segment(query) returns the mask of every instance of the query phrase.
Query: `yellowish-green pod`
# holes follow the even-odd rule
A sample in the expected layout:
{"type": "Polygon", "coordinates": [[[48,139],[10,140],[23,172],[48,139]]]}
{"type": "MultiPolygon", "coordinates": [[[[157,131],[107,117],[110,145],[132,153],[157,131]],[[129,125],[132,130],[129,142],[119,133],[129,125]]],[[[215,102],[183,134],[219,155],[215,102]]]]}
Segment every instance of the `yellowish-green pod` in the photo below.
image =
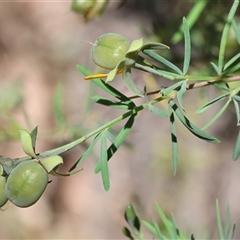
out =
{"type": "Polygon", "coordinates": [[[73,11],[81,13],[86,14],[90,11],[91,7],[92,9],[96,3],[96,0],[72,0],[72,4],[71,7],[73,11]]]}
{"type": "Polygon", "coordinates": [[[28,207],[32,205],[37,202],[45,190],[48,183],[48,175],[47,171],[43,167],[43,166],[36,162],[31,160],[31,161],[22,162],[13,169],[8,178],[6,183],[5,190],[6,195],[9,200],[15,205],[21,207],[28,207]]]}
{"type": "Polygon", "coordinates": [[[7,177],[1,176],[0,177],[0,207],[3,207],[8,200],[8,199],[5,192],[6,178],[7,177]]]}
{"type": "Polygon", "coordinates": [[[94,63],[103,68],[111,70],[115,68],[119,62],[123,60],[125,56],[126,53],[130,47],[131,43],[130,40],[121,35],[113,33],[106,33],[98,38],[92,48],[91,53],[94,63]]]}

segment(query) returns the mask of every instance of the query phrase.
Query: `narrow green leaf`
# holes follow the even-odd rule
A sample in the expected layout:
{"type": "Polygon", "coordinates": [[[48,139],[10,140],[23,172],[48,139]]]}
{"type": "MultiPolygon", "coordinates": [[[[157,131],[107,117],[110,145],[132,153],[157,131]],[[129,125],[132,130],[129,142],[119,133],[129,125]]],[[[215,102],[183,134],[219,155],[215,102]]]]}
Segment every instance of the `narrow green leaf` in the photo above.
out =
{"type": "Polygon", "coordinates": [[[105,132],[108,139],[113,143],[116,141],[116,136],[112,134],[108,129],[106,132],[105,132]]]}
{"type": "Polygon", "coordinates": [[[224,66],[223,71],[224,71],[231,67],[231,65],[233,65],[237,60],[239,64],[240,54],[240,52],[238,53],[231,58],[224,66]]]}
{"type": "Polygon", "coordinates": [[[148,107],[149,110],[153,113],[161,117],[168,118],[166,117],[170,117],[169,116],[167,112],[163,110],[158,108],[151,104],[149,104],[148,107]]]}
{"type": "Polygon", "coordinates": [[[233,19],[239,4],[239,1],[237,0],[237,1],[235,0],[230,10],[227,18],[226,23],[224,27],[221,39],[220,47],[219,52],[218,65],[218,69],[221,71],[217,73],[219,74],[222,73],[224,65],[225,50],[226,48],[227,41],[229,34],[230,28],[232,24],[233,19]]]}
{"type": "Polygon", "coordinates": [[[172,151],[172,167],[174,175],[176,175],[177,171],[178,161],[178,145],[176,129],[175,118],[174,113],[171,107],[169,107],[170,123],[171,131],[171,135],[172,151]]]}
{"type": "Polygon", "coordinates": [[[134,240],[133,236],[132,236],[130,231],[127,227],[123,227],[122,232],[123,234],[131,240],[134,240]]]}
{"type": "Polygon", "coordinates": [[[37,159],[37,157],[35,153],[33,145],[32,138],[30,134],[27,130],[21,129],[20,131],[19,129],[20,135],[20,139],[23,150],[25,153],[33,158],[37,159]]]}
{"type": "Polygon", "coordinates": [[[136,63],[134,64],[134,68],[138,69],[154,74],[165,78],[171,80],[175,80],[175,77],[173,73],[159,70],[152,67],[151,67],[144,65],[136,63]]]}
{"type": "Polygon", "coordinates": [[[240,101],[240,96],[236,95],[234,95],[231,97],[237,101],[240,101]]]}
{"type": "Polygon", "coordinates": [[[156,227],[155,229],[155,226],[148,222],[143,220],[142,223],[147,229],[155,235],[159,235],[157,233],[156,227]]]}
{"type": "Polygon", "coordinates": [[[32,140],[32,143],[34,151],[35,153],[36,140],[38,131],[38,127],[36,127],[31,131],[30,135],[32,140]]]}
{"type": "MultiPolygon", "coordinates": [[[[193,28],[192,27],[198,19],[205,7],[208,2],[209,1],[196,1],[193,7],[187,16],[187,18],[186,16],[189,26],[189,28],[193,28]]],[[[179,42],[182,38],[182,26],[181,26],[179,31],[175,33],[172,39],[172,42],[175,43],[179,42]]]]}
{"type": "Polygon", "coordinates": [[[163,89],[159,92],[164,96],[166,96],[171,93],[175,90],[176,90],[182,85],[183,81],[178,81],[178,82],[174,84],[169,86],[169,87],[163,89]]]}
{"type": "Polygon", "coordinates": [[[235,231],[235,223],[234,223],[231,228],[229,235],[229,240],[233,240],[235,231]]]}
{"type": "Polygon", "coordinates": [[[174,232],[173,234],[172,227],[173,227],[172,223],[166,216],[163,211],[157,203],[155,203],[156,208],[161,220],[162,220],[163,223],[167,231],[170,235],[170,239],[175,239],[174,236],[174,232]]]}
{"type": "Polygon", "coordinates": [[[188,71],[191,57],[191,41],[189,28],[188,23],[185,17],[183,19],[183,26],[184,40],[185,44],[184,53],[184,59],[183,70],[183,74],[186,75],[188,71]]]}
{"type": "Polygon", "coordinates": [[[177,97],[179,104],[182,109],[182,110],[186,111],[184,107],[183,100],[183,95],[186,93],[187,89],[187,82],[185,81],[183,81],[181,87],[179,91],[177,91],[177,97]]]}
{"type": "Polygon", "coordinates": [[[229,96],[230,93],[225,93],[227,94],[224,94],[212,100],[198,109],[196,112],[197,113],[201,113],[205,111],[214,104],[220,101],[229,96]]]}
{"type": "Polygon", "coordinates": [[[213,124],[223,113],[227,108],[231,101],[231,99],[229,99],[218,112],[208,123],[201,128],[203,130],[207,129],[207,128],[213,124]]]}
{"type": "Polygon", "coordinates": [[[235,145],[233,154],[232,158],[234,162],[235,161],[239,158],[240,154],[240,129],[238,135],[235,145]]]}
{"type": "MultiPolygon", "coordinates": [[[[104,91],[115,97],[123,102],[125,102],[127,104],[133,104],[135,107],[135,104],[126,96],[110,85],[106,83],[100,79],[93,79],[92,82],[102,89],[104,91]]],[[[85,76],[91,75],[91,72],[84,67],[80,65],[77,65],[76,67],[78,71],[84,75],[85,76]]]]}
{"type": "Polygon", "coordinates": [[[216,72],[218,75],[220,71],[220,70],[216,64],[212,62],[210,62],[210,63],[216,72]]]}
{"type": "Polygon", "coordinates": [[[39,160],[41,165],[45,168],[48,173],[50,173],[54,168],[63,163],[63,161],[62,157],[58,156],[52,156],[42,159],[39,160]]]}
{"type": "Polygon", "coordinates": [[[94,139],[90,145],[84,153],[77,161],[69,170],[69,172],[70,172],[80,165],[92,151],[96,144],[99,140],[101,136],[101,134],[97,134],[94,139]]]}
{"type": "Polygon", "coordinates": [[[206,133],[200,129],[195,126],[195,125],[191,123],[187,117],[180,111],[178,107],[174,102],[175,101],[171,100],[169,102],[170,106],[173,110],[179,119],[186,128],[196,136],[201,139],[206,141],[214,143],[218,143],[219,141],[218,139],[206,133]]]}
{"type": "Polygon", "coordinates": [[[91,99],[97,103],[107,106],[110,106],[118,109],[122,109],[126,110],[131,109],[135,106],[131,103],[133,102],[126,102],[128,103],[116,101],[110,100],[110,99],[99,96],[92,96],[91,99]]]}
{"type": "Polygon", "coordinates": [[[107,192],[110,188],[110,184],[109,173],[108,164],[107,147],[107,137],[105,133],[102,133],[101,136],[101,145],[100,156],[101,170],[101,174],[104,187],[104,188],[107,192]]]}
{"type": "Polygon", "coordinates": [[[232,25],[234,31],[238,42],[240,45],[240,29],[237,24],[235,20],[233,20],[232,25]]]}
{"type": "Polygon", "coordinates": [[[216,209],[217,221],[218,231],[219,239],[224,239],[223,228],[222,229],[221,215],[219,205],[218,200],[216,200],[216,209]]]}
{"type": "MultiPolygon", "coordinates": [[[[114,143],[109,147],[107,151],[108,153],[108,160],[110,160],[110,159],[115,153],[124,141],[130,132],[131,129],[134,123],[136,115],[131,115],[130,117],[120,132],[117,136],[114,143]]],[[[98,173],[101,169],[101,168],[99,161],[95,168],[95,173],[98,173]]]]}
{"type": "Polygon", "coordinates": [[[232,74],[239,71],[240,69],[240,62],[238,62],[238,63],[233,65],[230,67],[225,71],[224,72],[225,75],[230,74],[232,74]]]}
{"type": "Polygon", "coordinates": [[[214,83],[213,86],[214,86],[221,90],[225,91],[230,92],[230,89],[228,83],[223,82],[221,83],[214,83]]]}
{"type": "Polygon", "coordinates": [[[230,208],[229,203],[227,207],[226,218],[225,222],[224,235],[224,239],[228,239],[229,235],[230,223],[230,208]]]}
{"type": "Polygon", "coordinates": [[[132,204],[128,204],[126,208],[124,216],[126,221],[127,221],[129,225],[133,230],[137,232],[140,231],[141,225],[140,221],[138,217],[135,212],[134,208],[133,208],[132,204]]]}
{"type": "Polygon", "coordinates": [[[174,71],[178,74],[182,75],[183,73],[178,67],[163,57],[156,53],[150,50],[147,49],[143,51],[143,53],[155,60],[163,64],[174,71]]]}
{"type": "Polygon", "coordinates": [[[123,81],[125,85],[130,91],[139,96],[144,97],[144,95],[141,90],[137,87],[132,78],[131,72],[131,68],[128,68],[124,71],[123,76],[123,81]]]}
{"type": "Polygon", "coordinates": [[[239,126],[240,124],[240,112],[239,105],[238,100],[237,102],[234,98],[233,101],[235,108],[237,119],[237,126],[239,126]]]}
{"type": "Polygon", "coordinates": [[[160,230],[158,223],[154,220],[153,221],[153,225],[156,231],[157,236],[161,239],[163,240],[167,240],[168,238],[163,235],[160,230]]]}
{"type": "Polygon", "coordinates": [[[170,47],[164,44],[156,42],[149,42],[145,43],[141,48],[141,51],[147,50],[147,49],[151,50],[149,49],[157,50],[161,50],[170,49],[170,47]]]}
{"type": "Polygon", "coordinates": [[[178,239],[179,235],[178,231],[176,227],[175,220],[173,215],[171,215],[172,219],[171,218],[172,222],[171,220],[172,224],[172,230],[174,237],[174,239],[178,239]]]}

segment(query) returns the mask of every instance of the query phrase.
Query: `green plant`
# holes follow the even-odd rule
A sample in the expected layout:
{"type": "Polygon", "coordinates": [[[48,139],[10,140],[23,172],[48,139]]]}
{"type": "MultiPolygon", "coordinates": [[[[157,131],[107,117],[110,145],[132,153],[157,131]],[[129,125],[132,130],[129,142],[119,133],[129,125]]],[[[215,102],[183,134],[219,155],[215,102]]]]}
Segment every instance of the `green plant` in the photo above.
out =
{"type": "MultiPolygon", "coordinates": [[[[145,42],[141,39],[134,40],[131,44],[124,36],[111,33],[100,36],[94,45],[92,51],[93,61],[98,65],[110,70],[108,74],[94,74],[83,66],[77,64],[77,70],[84,75],[85,80],[90,80],[109,97],[92,96],[91,100],[106,107],[119,109],[119,116],[87,134],[73,141],[62,146],[39,153],[35,149],[37,137],[37,127],[29,132],[25,130],[20,130],[20,138],[23,150],[27,156],[21,158],[13,159],[5,157],[0,158],[2,185],[6,185],[5,191],[0,190],[2,201],[0,206],[4,205],[6,197],[19,207],[26,207],[35,203],[44,191],[47,184],[47,173],[56,176],[69,176],[80,171],[78,168],[99,142],[100,144],[99,160],[95,167],[95,173],[101,173],[103,185],[106,191],[110,189],[110,182],[108,162],[122,145],[131,131],[138,116],[139,112],[146,110],[158,116],[169,120],[171,131],[170,135],[172,146],[172,168],[174,176],[178,169],[178,135],[176,130],[177,120],[196,137],[210,143],[219,143],[218,139],[205,131],[209,127],[215,123],[225,110],[232,105],[235,109],[237,121],[236,125],[239,126],[240,120],[239,103],[240,99],[239,95],[240,87],[231,83],[240,82],[240,53],[238,52],[226,59],[227,42],[230,30],[234,31],[238,44],[240,44],[240,29],[234,17],[240,1],[235,0],[228,15],[221,37],[218,56],[211,64],[213,74],[191,74],[191,36],[190,31],[206,4],[197,3],[192,11],[196,14],[190,14],[182,20],[182,26],[173,38],[175,43],[184,38],[184,56],[181,66],[163,57],[164,53],[171,50],[167,45],[157,42],[145,42]],[[184,102],[184,97],[188,92],[198,88],[210,87],[214,87],[219,96],[209,101],[197,110],[196,114],[201,114],[216,104],[225,101],[218,113],[202,128],[198,127],[189,119],[184,102]],[[23,199],[20,204],[15,202],[15,197],[9,193],[9,185],[13,183],[13,187],[19,189],[15,181],[10,183],[16,172],[21,170],[21,166],[29,166],[30,163],[43,171],[40,178],[44,177],[42,190],[27,203],[23,199]],[[94,138],[86,150],[70,168],[66,174],[57,173],[56,168],[64,161],[60,155],[85,142],[90,138],[94,138]],[[159,79],[163,78],[168,81],[167,85],[149,92],[147,88],[142,89],[136,84],[132,75],[132,69],[149,73],[159,79]],[[110,84],[115,78],[117,74],[122,74],[123,83],[133,95],[128,97],[110,84]],[[113,55],[116,49],[119,49],[119,38],[123,40],[124,48],[117,58],[113,55]],[[168,109],[161,109],[155,106],[160,102],[167,102],[168,109]],[[123,121],[122,129],[116,133],[114,127],[123,121]],[[133,101],[137,98],[142,98],[144,103],[138,105],[133,101]],[[109,52],[111,48],[115,50],[109,52]]],[[[132,206],[128,205],[125,217],[136,237],[140,239],[144,239],[140,231],[140,222],[132,206]]],[[[167,219],[160,207],[156,205],[160,217],[164,223],[170,237],[174,238],[187,239],[177,230],[173,216],[171,220],[167,219]]],[[[219,234],[220,238],[226,237],[232,240],[234,232],[234,225],[229,232],[230,209],[228,208],[225,230],[225,234],[222,228],[219,208],[217,202],[217,215],[219,234]]],[[[144,222],[145,226],[160,239],[168,239],[161,232],[156,222],[144,222]]],[[[59,125],[65,120],[57,97],[55,111],[59,125]]],[[[238,160],[240,153],[240,131],[233,152],[233,161],[238,160]]],[[[123,234],[133,239],[129,229],[125,228],[123,234]]],[[[92,7],[88,6],[86,12],[92,7]]],[[[19,194],[25,193],[22,190],[19,194]]]]}
{"type": "MultiPolygon", "coordinates": [[[[155,205],[160,221],[153,219],[150,223],[150,221],[140,220],[131,204],[127,205],[125,212],[125,219],[131,229],[127,227],[123,227],[122,231],[125,236],[132,240],[136,239],[145,240],[144,234],[142,231],[142,225],[153,235],[153,239],[161,239],[165,240],[170,239],[179,239],[186,240],[188,239],[195,240],[194,234],[191,234],[190,238],[184,234],[177,228],[177,224],[173,215],[173,214],[169,218],[157,203],[155,205]]],[[[230,225],[230,208],[228,204],[226,216],[225,223],[222,223],[221,215],[218,200],[216,202],[216,216],[217,220],[218,230],[219,239],[232,240],[234,236],[235,228],[235,224],[230,225]]]]}

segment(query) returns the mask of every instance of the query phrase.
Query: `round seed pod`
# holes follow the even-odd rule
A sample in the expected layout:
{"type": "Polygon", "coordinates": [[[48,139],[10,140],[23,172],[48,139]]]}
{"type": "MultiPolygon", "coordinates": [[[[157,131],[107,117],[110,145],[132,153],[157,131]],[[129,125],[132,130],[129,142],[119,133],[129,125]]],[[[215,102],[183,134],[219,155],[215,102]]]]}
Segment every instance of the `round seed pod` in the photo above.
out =
{"type": "Polygon", "coordinates": [[[92,9],[90,8],[93,8],[96,3],[96,0],[72,0],[72,2],[71,7],[73,11],[81,13],[86,14],[92,9]]]}
{"type": "Polygon", "coordinates": [[[115,68],[120,61],[124,59],[126,53],[130,47],[131,43],[130,40],[121,35],[113,33],[106,33],[98,38],[92,48],[91,52],[92,58],[95,64],[103,68],[111,70],[115,68]]]}
{"type": "Polygon", "coordinates": [[[8,199],[5,192],[6,178],[7,177],[0,176],[0,207],[3,207],[8,200],[8,199]]]}
{"type": "Polygon", "coordinates": [[[36,203],[43,193],[48,183],[48,174],[44,168],[38,163],[34,161],[27,161],[21,163],[14,168],[10,174],[7,180],[5,188],[5,192],[8,199],[15,205],[19,207],[28,207],[36,203]]]}

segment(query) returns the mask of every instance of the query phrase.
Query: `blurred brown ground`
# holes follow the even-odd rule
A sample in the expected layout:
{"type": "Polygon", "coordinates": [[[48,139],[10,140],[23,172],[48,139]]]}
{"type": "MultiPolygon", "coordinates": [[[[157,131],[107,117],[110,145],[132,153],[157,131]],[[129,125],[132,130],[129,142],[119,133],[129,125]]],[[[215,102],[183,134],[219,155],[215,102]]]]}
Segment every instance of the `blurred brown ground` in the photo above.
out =
{"type": "MultiPolygon", "coordinates": [[[[189,233],[194,232],[196,237],[201,237],[206,229],[216,237],[215,202],[217,197],[224,214],[228,202],[231,203],[232,218],[237,224],[236,238],[240,238],[239,223],[239,205],[240,189],[238,185],[240,164],[231,160],[233,145],[232,138],[226,134],[219,145],[211,145],[195,138],[178,125],[180,148],[179,171],[174,178],[171,169],[171,153],[168,120],[160,119],[146,111],[141,114],[128,140],[133,144],[133,149],[122,147],[110,161],[111,188],[109,192],[104,191],[100,176],[94,174],[95,158],[89,158],[83,163],[84,171],[70,178],[53,179],[42,198],[33,207],[22,209],[12,206],[0,213],[0,239],[124,239],[120,229],[125,225],[123,214],[125,206],[131,201],[141,216],[150,221],[155,215],[154,204],[156,200],[166,212],[173,212],[179,228],[189,233]]],[[[24,106],[12,113],[27,130],[39,125],[40,134],[51,130],[54,124],[52,104],[54,90],[57,82],[61,81],[64,85],[65,91],[64,106],[68,117],[73,123],[82,122],[80,128],[92,130],[98,126],[94,119],[106,122],[119,114],[103,107],[94,105],[93,112],[87,113],[84,109],[88,100],[89,82],[83,81],[83,77],[76,70],[76,64],[81,64],[91,69],[96,69],[90,58],[90,45],[82,40],[94,42],[97,37],[106,32],[117,32],[132,40],[142,37],[141,26],[145,24],[144,16],[127,14],[116,10],[116,2],[111,2],[101,19],[96,19],[85,25],[77,15],[70,11],[70,2],[31,2],[0,2],[0,84],[21,78],[24,106]]],[[[23,156],[19,141],[2,142],[0,146],[1,155],[12,157],[19,157],[23,156]]],[[[63,143],[65,139],[46,138],[43,133],[36,146],[39,152],[46,150],[63,143]]],[[[196,109],[193,104],[196,93],[192,92],[186,97],[189,114],[198,126],[202,126],[203,122],[193,114],[196,109]]],[[[84,149],[79,147],[64,155],[67,166],[76,161],[84,149]]],[[[218,128],[225,127],[224,122],[228,117],[224,115],[217,128],[213,128],[211,133],[222,135],[218,128]]],[[[120,80],[113,84],[129,95],[120,80]]],[[[147,79],[147,74],[136,73],[136,78],[147,79]]]]}

